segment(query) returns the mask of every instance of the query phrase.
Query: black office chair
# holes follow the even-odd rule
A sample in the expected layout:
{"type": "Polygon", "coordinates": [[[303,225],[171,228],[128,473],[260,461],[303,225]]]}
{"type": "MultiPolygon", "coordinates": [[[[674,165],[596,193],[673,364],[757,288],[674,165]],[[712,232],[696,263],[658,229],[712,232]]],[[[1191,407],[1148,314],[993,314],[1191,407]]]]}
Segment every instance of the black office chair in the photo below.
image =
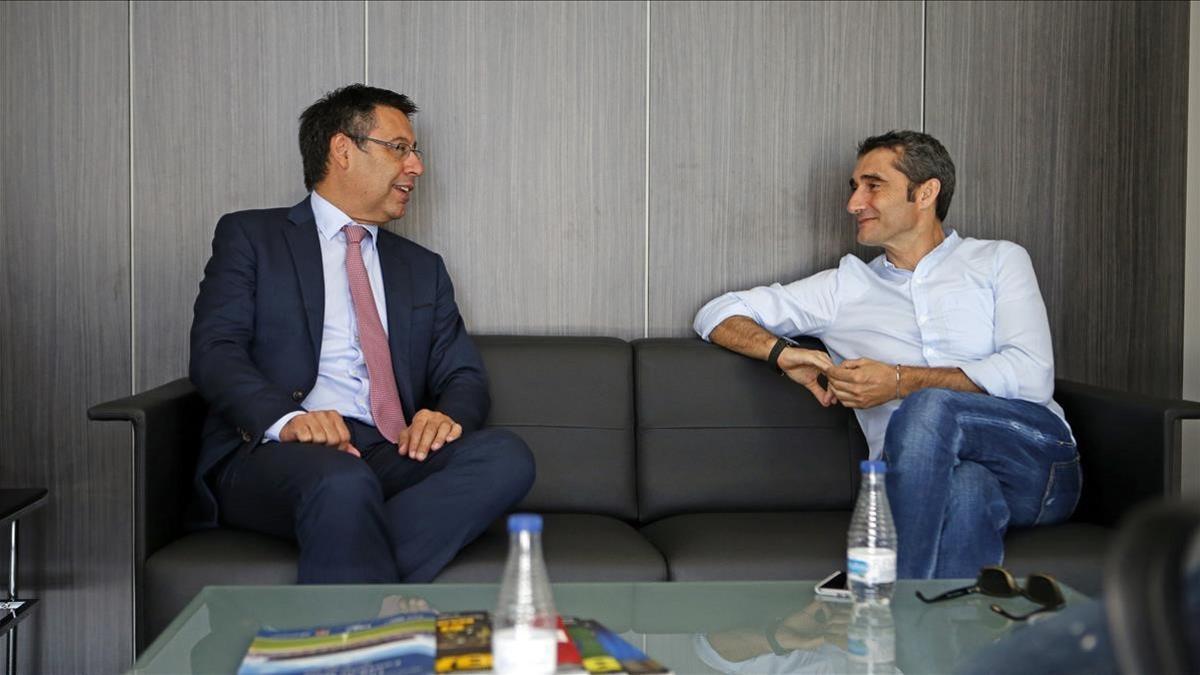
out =
{"type": "Polygon", "coordinates": [[[1200,646],[1191,639],[1195,633],[1187,600],[1189,593],[1196,595],[1197,589],[1189,588],[1189,579],[1194,583],[1200,580],[1200,573],[1188,567],[1189,555],[1200,528],[1200,503],[1192,501],[1157,502],[1138,510],[1122,525],[1107,559],[1104,572],[1105,604],[1113,647],[1121,672],[1132,674],[1152,673],[1185,674],[1200,672],[1200,646]]]}

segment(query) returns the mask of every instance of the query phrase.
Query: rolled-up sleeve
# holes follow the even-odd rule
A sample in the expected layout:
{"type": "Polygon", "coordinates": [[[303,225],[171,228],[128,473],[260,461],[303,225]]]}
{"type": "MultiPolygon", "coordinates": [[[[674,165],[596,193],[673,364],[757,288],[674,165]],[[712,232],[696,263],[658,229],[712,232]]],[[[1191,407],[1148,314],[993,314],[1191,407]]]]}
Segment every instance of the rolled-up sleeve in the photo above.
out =
{"type": "Polygon", "coordinates": [[[837,270],[827,270],[783,286],[777,283],[744,291],[729,292],[710,301],[701,308],[694,319],[693,328],[701,338],[708,340],[712,331],[722,322],[732,316],[746,316],[773,334],[790,337],[805,335],[818,337],[832,322],[837,310],[837,270]]]}
{"type": "Polygon", "coordinates": [[[994,332],[995,352],[982,360],[960,365],[964,373],[977,385],[993,396],[1043,403],[1050,401],[1053,394],[1054,370],[1052,343],[1047,314],[1030,258],[1026,250],[1018,245],[1005,242],[997,251],[994,291],[995,297],[994,332]]]}

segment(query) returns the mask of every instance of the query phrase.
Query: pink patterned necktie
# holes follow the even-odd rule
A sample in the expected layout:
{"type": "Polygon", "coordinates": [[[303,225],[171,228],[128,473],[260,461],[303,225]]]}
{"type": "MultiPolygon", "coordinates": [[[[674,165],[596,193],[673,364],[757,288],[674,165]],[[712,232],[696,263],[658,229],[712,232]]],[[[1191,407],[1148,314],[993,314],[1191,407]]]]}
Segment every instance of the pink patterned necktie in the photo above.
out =
{"type": "Polygon", "coordinates": [[[381,322],[367,272],[362,258],[361,241],[368,233],[365,227],[355,224],[343,226],[347,241],[346,258],[346,270],[358,328],[359,340],[366,362],[369,378],[370,409],[377,428],[386,439],[395,443],[406,426],[393,370],[388,339],[381,322]]]}

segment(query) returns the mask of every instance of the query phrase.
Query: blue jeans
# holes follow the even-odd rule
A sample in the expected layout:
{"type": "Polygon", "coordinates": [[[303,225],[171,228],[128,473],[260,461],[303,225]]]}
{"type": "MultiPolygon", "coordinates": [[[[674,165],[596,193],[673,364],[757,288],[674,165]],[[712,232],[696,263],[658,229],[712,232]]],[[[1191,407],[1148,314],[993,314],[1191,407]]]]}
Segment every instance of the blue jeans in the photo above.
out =
{"type": "Polygon", "coordinates": [[[943,389],[925,389],[908,396],[892,416],[886,434],[883,455],[888,464],[887,489],[899,540],[897,571],[899,578],[975,578],[982,566],[1000,564],[1003,559],[1003,538],[1008,528],[1057,523],[1069,518],[1079,500],[1081,481],[1078,453],[1066,424],[1044,406],[1035,403],[943,389]]]}

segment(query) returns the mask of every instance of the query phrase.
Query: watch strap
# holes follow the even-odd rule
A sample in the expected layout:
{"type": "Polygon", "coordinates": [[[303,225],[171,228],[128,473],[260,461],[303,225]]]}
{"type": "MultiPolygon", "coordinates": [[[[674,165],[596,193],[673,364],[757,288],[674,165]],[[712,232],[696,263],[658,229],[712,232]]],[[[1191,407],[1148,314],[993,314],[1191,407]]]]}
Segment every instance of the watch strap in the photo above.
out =
{"type": "Polygon", "coordinates": [[[795,344],[786,338],[779,337],[769,353],[767,361],[775,370],[778,374],[784,374],[778,363],[778,359],[783,350],[795,344]]]}
{"type": "Polygon", "coordinates": [[[783,647],[777,640],[776,633],[783,622],[783,618],[778,618],[771,621],[764,630],[764,634],[769,646],[774,654],[780,656],[786,656],[793,651],[783,647]]]}

